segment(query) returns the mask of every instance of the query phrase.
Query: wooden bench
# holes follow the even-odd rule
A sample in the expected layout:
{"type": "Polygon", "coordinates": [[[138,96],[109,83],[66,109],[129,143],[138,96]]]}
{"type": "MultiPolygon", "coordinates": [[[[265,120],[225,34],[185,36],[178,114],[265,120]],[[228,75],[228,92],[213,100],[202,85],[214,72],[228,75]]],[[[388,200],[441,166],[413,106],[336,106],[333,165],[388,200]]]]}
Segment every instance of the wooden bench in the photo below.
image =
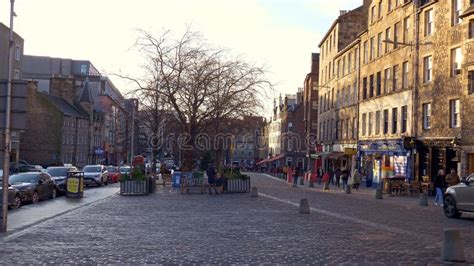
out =
{"type": "Polygon", "coordinates": [[[181,193],[183,194],[184,192],[189,193],[193,190],[191,189],[197,188],[199,189],[201,194],[203,194],[205,193],[206,185],[204,181],[204,178],[185,177],[183,176],[180,181],[181,193]]]}

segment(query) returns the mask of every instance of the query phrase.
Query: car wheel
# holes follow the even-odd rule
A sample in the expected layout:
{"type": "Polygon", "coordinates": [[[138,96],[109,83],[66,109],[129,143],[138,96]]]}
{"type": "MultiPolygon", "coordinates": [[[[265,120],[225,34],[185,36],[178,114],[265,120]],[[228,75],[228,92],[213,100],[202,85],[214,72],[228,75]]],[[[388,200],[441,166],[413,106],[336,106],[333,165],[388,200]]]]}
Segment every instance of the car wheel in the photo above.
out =
{"type": "Polygon", "coordinates": [[[461,214],[457,209],[455,200],[452,196],[448,195],[447,195],[444,200],[443,206],[443,210],[446,217],[451,218],[458,218],[462,215],[461,214]]]}
{"type": "Polygon", "coordinates": [[[39,202],[39,195],[37,191],[34,191],[32,195],[31,202],[31,203],[35,204],[35,203],[39,202]]]}
{"type": "Polygon", "coordinates": [[[54,187],[51,193],[50,198],[51,199],[55,199],[57,196],[57,191],[54,187]]]}
{"type": "Polygon", "coordinates": [[[18,195],[16,195],[13,200],[13,202],[10,207],[12,209],[16,209],[20,208],[22,204],[21,197],[18,195]]]}

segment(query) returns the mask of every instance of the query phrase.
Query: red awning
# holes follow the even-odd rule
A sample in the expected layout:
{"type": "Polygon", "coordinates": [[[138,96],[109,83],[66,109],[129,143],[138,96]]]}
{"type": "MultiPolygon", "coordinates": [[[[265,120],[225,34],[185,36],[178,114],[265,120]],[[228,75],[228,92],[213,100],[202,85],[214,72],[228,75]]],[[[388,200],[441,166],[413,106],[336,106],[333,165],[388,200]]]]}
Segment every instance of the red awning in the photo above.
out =
{"type": "Polygon", "coordinates": [[[264,163],[268,161],[268,159],[264,159],[256,163],[256,165],[259,165],[264,163]]]}
{"type": "Polygon", "coordinates": [[[338,159],[344,156],[346,154],[343,152],[331,152],[328,156],[328,158],[333,159],[338,159]]]}
{"type": "Polygon", "coordinates": [[[286,156],[283,154],[279,155],[278,155],[271,158],[265,159],[261,161],[256,163],[256,165],[259,165],[265,163],[270,162],[284,158],[286,156]]]}

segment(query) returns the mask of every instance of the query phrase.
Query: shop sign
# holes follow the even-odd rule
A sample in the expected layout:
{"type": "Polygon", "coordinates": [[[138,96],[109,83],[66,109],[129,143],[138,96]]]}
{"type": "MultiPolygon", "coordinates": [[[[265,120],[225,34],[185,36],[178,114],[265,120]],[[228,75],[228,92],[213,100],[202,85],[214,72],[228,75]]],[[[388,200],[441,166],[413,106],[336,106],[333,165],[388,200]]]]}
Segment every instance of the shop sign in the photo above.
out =
{"type": "Polygon", "coordinates": [[[353,155],[357,155],[357,150],[354,148],[345,148],[344,151],[345,155],[349,155],[349,156],[353,155]]]}
{"type": "Polygon", "coordinates": [[[365,145],[360,145],[360,150],[366,151],[370,149],[369,145],[363,144],[365,145]]]}

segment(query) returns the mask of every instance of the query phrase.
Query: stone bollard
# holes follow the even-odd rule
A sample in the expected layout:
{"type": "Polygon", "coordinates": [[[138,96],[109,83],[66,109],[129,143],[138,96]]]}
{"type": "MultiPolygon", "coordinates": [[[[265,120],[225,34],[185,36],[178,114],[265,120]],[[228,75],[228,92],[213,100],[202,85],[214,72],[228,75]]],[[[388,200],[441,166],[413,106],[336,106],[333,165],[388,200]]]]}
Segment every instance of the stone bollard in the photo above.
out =
{"type": "Polygon", "coordinates": [[[426,193],[421,193],[420,195],[419,202],[419,206],[428,206],[428,197],[426,193]]]}
{"type": "Polygon", "coordinates": [[[325,182],[323,188],[324,191],[329,191],[329,183],[327,182],[325,182]]]}
{"type": "Polygon", "coordinates": [[[258,197],[258,191],[257,187],[252,187],[251,192],[251,197],[258,197]]]}
{"type": "Polygon", "coordinates": [[[376,189],[375,195],[375,199],[383,199],[382,189],[376,189]]]}
{"type": "Polygon", "coordinates": [[[300,182],[299,185],[304,186],[304,178],[300,178],[300,182]]]}
{"type": "Polygon", "coordinates": [[[463,243],[462,243],[460,231],[457,229],[443,229],[444,233],[443,244],[441,254],[441,260],[449,262],[464,262],[465,260],[463,243]]]}
{"type": "Polygon", "coordinates": [[[309,186],[310,188],[314,188],[315,186],[314,187],[314,183],[311,179],[309,182],[309,186]]]}
{"type": "Polygon", "coordinates": [[[351,194],[351,187],[348,185],[347,184],[345,191],[346,194],[351,194]]]}
{"type": "Polygon", "coordinates": [[[309,203],[307,198],[304,198],[300,200],[300,204],[298,212],[300,214],[310,214],[310,212],[309,203]]]}

